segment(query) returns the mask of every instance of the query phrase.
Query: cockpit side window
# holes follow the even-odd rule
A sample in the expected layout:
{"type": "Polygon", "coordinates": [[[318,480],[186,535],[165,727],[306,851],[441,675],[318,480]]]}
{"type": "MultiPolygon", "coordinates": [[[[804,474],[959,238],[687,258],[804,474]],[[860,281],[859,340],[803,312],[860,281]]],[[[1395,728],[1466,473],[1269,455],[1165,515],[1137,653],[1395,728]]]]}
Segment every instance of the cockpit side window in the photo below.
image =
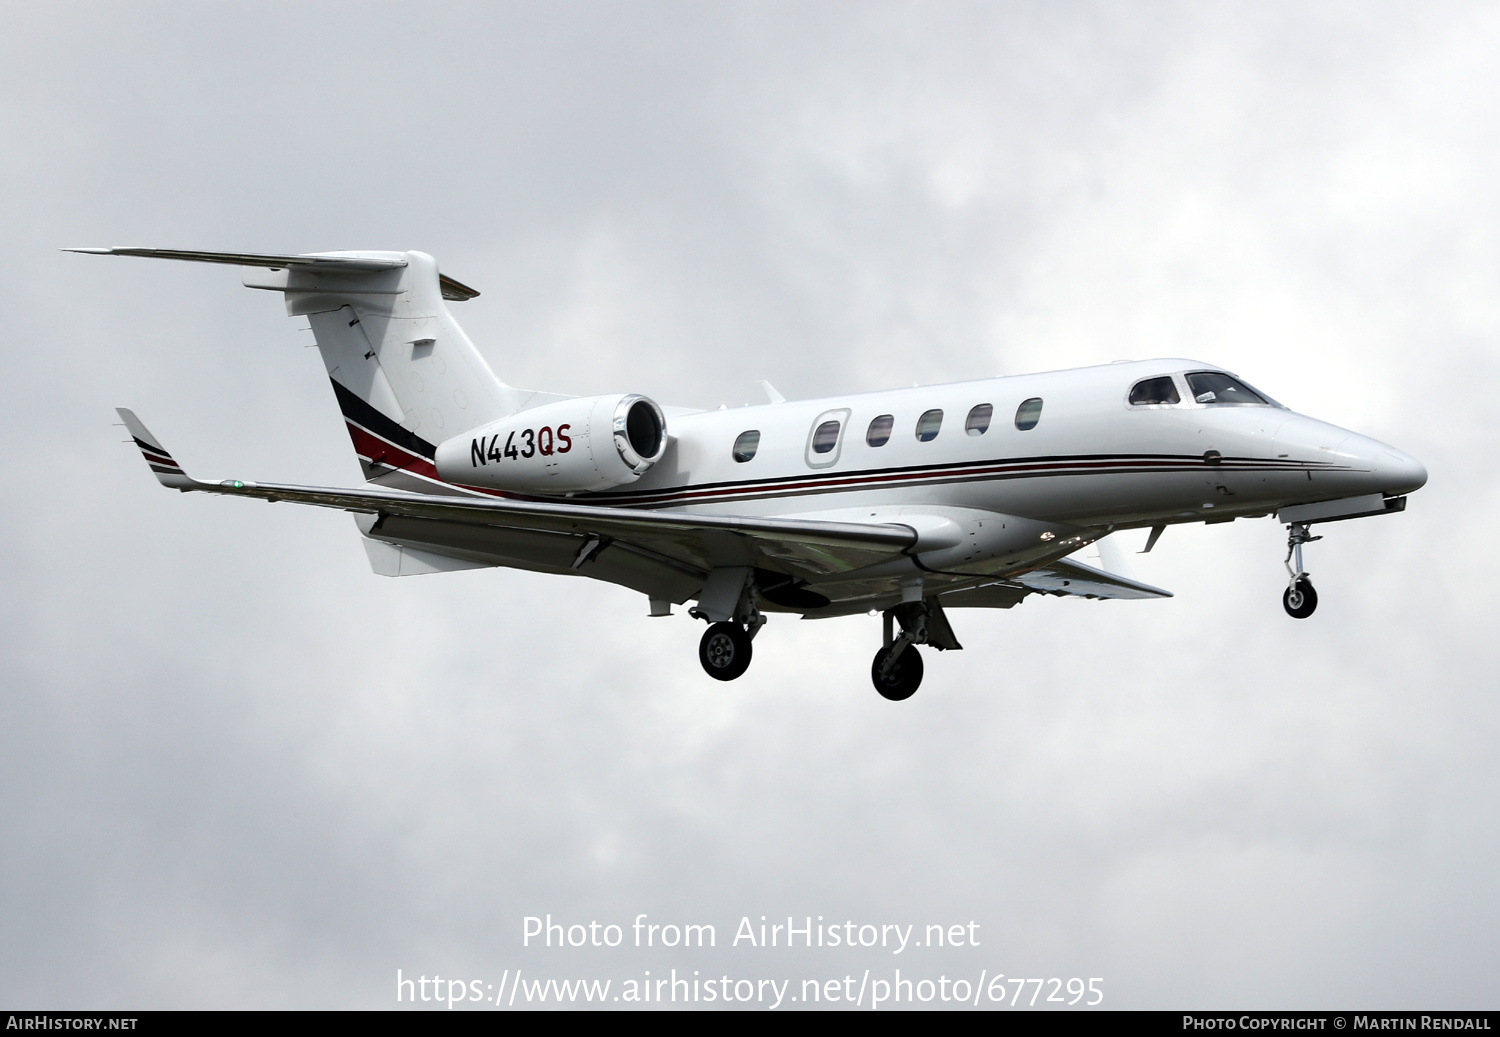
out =
{"type": "Polygon", "coordinates": [[[1180,397],[1174,381],[1169,375],[1144,380],[1135,384],[1129,392],[1129,403],[1134,406],[1159,405],[1172,405],[1180,403],[1180,397]]]}
{"type": "Polygon", "coordinates": [[[1218,405],[1270,405],[1269,401],[1242,382],[1222,372],[1196,372],[1185,375],[1196,403],[1218,405]]]}

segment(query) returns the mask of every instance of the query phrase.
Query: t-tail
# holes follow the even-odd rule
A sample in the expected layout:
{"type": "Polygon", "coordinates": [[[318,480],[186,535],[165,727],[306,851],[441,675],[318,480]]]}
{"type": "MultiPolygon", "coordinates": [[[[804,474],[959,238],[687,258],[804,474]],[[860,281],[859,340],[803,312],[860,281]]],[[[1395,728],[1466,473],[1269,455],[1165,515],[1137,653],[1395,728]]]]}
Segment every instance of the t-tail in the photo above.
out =
{"type": "Polygon", "coordinates": [[[334,252],[298,255],[275,255],[134,248],[80,248],[67,251],[240,265],[246,287],[283,292],[288,315],[308,318],[348,431],[368,482],[396,489],[451,494],[455,488],[439,479],[434,463],[437,444],[460,433],[560,397],[516,389],[500,381],[449,312],[445,302],[471,299],[480,293],[440,273],[433,257],[421,252],[334,252]]]}

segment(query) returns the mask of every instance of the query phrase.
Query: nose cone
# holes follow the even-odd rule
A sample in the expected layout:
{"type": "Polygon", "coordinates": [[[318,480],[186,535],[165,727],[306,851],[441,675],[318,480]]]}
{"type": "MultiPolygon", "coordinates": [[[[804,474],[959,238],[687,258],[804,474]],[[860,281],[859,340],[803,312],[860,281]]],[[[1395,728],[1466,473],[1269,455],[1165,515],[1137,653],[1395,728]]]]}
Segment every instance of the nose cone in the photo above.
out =
{"type": "Polygon", "coordinates": [[[1316,484],[1349,496],[1379,492],[1392,496],[1410,493],[1422,487],[1428,478],[1426,468],[1413,457],[1387,444],[1314,419],[1297,416],[1284,423],[1275,436],[1279,456],[1315,464],[1316,484]]]}
{"type": "Polygon", "coordinates": [[[1412,456],[1390,447],[1376,443],[1379,449],[1374,458],[1376,470],[1382,477],[1382,488],[1385,493],[1396,495],[1407,494],[1421,488],[1426,483],[1428,476],[1425,466],[1412,456]]]}
{"type": "Polygon", "coordinates": [[[1382,442],[1356,435],[1340,443],[1339,452],[1354,459],[1354,465],[1367,472],[1371,490],[1377,490],[1389,496],[1406,494],[1421,488],[1427,480],[1427,469],[1415,458],[1382,442]]]}

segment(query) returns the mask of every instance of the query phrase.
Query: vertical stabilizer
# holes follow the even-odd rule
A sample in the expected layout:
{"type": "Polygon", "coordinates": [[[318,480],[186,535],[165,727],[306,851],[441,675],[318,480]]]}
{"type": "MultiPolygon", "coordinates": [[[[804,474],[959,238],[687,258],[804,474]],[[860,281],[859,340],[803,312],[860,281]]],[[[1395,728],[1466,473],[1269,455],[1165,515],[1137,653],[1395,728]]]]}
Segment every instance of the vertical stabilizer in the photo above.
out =
{"type": "Polygon", "coordinates": [[[394,263],[380,270],[245,267],[245,286],[285,292],[288,313],[308,318],[366,479],[392,488],[452,492],[450,485],[439,486],[432,458],[439,442],[537,403],[538,393],[522,392],[499,381],[444,305],[444,282],[434,258],[424,252],[326,252],[320,259],[394,263]]]}
{"type": "Polygon", "coordinates": [[[288,314],[307,316],[367,480],[409,490],[431,491],[437,478],[432,462],[436,445],[443,440],[521,409],[536,394],[515,390],[500,381],[447,310],[436,261],[424,252],[398,253],[328,253],[325,258],[357,261],[397,260],[401,265],[378,270],[245,267],[244,284],[284,292],[288,314]]]}
{"type": "Polygon", "coordinates": [[[566,397],[514,389],[499,380],[449,313],[443,300],[465,301],[480,293],[440,273],[433,257],[422,252],[334,252],[288,255],[118,247],[64,249],[73,252],[242,265],[245,286],[283,292],[288,314],[307,316],[367,480],[398,489],[450,493],[454,488],[439,481],[433,462],[437,443],[520,410],[566,397]]]}

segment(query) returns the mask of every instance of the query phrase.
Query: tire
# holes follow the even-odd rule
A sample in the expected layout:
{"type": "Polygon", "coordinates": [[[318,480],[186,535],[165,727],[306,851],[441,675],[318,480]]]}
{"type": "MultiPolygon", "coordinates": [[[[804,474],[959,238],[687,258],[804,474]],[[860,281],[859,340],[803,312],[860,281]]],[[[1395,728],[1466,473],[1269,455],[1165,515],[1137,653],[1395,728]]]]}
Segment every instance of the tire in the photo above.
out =
{"type": "Polygon", "coordinates": [[[920,685],[923,677],[924,667],[921,655],[915,646],[909,644],[903,651],[895,664],[883,679],[880,672],[886,653],[885,647],[877,652],[871,670],[872,682],[880,695],[890,701],[902,701],[912,696],[920,685]]]}
{"type": "Polygon", "coordinates": [[[699,651],[700,662],[705,672],[712,678],[722,681],[731,681],[744,674],[750,664],[752,656],[751,639],[743,628],[736,623],[722,622],[713,624],[706,630],[700,642],[699,651]]]}
{"type": "Polygon", "coordinates": [[[1317,594],[1309,579],[1303,578],[1295,581],[1293,585],[1287,588],[1283,595],[1283,606],[1288,615],[1297,619],[1304,619],[1310,617],[1316,609],[1318,601],[1317,594]]]}

